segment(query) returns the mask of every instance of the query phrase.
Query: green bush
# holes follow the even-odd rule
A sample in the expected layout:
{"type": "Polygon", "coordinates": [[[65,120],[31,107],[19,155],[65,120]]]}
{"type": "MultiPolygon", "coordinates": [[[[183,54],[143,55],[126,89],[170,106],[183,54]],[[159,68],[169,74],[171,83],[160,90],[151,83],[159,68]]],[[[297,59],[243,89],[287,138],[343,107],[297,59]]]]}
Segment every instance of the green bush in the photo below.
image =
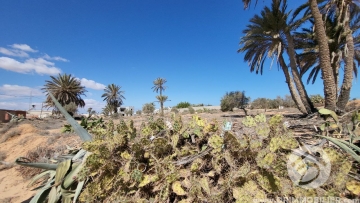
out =
{"type": "Polygon", "coordinates": [[[145,114],[149,114],[154,113],[155,107],[156,106],[152,103],[147,103],[143,105],[142,112],[145,114]]]}
{"type": "Polygon", "coordinates": [[[142,113],[142,111],[141,110],[137,110],[136,113],[136,115],[141,115],[142,113]]]}
{"type": "Polygon", "coordinates": [[[176,107],[179,108],[187,108],[191,106],[192,105],[188,102],[181,102],[177,104],[176,107]]]}
{"type": "Polygon", "coordinates": [[[315,94],[317,95],[310,95],[310,100],[311,100],[313,104],[323,104],[325,100],[320,94],[315,94]]]}
{"type": "Polygon", "coordinates": [[[231,91],[233,92],[229,92],[224,95],[221,100],[221,111],[225,112],[226,111],[233,111],[233,108],[245,108],[245,106],[249,103],[250,99],[250,98],[245,96],[245,92],[235,91],[231,91]]]}

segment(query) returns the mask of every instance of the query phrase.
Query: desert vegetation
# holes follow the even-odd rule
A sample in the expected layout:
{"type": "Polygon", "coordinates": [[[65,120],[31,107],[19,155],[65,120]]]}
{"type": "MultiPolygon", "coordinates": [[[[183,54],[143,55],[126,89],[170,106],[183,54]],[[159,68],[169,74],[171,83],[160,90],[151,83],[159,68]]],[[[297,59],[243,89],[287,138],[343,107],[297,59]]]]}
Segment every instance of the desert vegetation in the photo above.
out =
{"type": "MultiPolygon", "coordinates": [[[[75,147],[60,146],[56,148],[37,147],[16,159],[17,169],[25,179],[32,177],[30,185],[38,189],[31,202],[160,202],[177,203],[198,202],[252,202],[257,199],[320,197],[340,197],[346,199],[360,198],[360,147],[360,111],[355,102],[348,105],[353,76],[357,74],[356,62],[360,63],[359,46],[359,7],[351,0],[322,1],[309,0],[301,7],[293,11],[288,10],[286,0],[272,0],[271,6],[263,8],[260,14],[251,19],[241,38],[239,52],[244,52],[251,71],[262,74],[265,60],[272,58],[283,72],[290,94],[284,97],[251,99],[245,95],[245,91],[226,92],[220,99],[221,111],[217,117],[207,117],[212,112],[203,104],[192,104],[184,99],[169,111],[164,112],[164,103],[170,100],[163,94],[167,80],[160,77],[153,81],[153,90],[160,105],[160,115],[155,115],[155,102],[145,103],[141,110],[137,110],[138,120],[134,117],[125,118],[119,115],[118,109],[125,99],[121,86],[112,83],[105,88],[102,97],[107,104],[103,109],[103,117],[95,117],[92,109],[88,109],[89,116],[77,122],[72,116],[79,107],[84,107],[85,88],[71,75],[61,74],[46,81],[43,90],[47,94],[46,105],[54,108],[54,113],[63,115],[68,123],[62,123],[61,137],[42,129],[36,133],[48,138],[49,145],[64,136],[78,136],[81,144],[75,147]],[[302,77],[310,71],[307,82],[315,82],[320,73],[324,88],[323,94],[308,95],[302,77]],[[286,114],[280,110],[294,108],[298,109],[297,113],[286,114]],[[248,114],[251,109],[262,109],[262,113],[248,114]],[[279,109],[272,114],[266,109],[279,109]],[[322,167],[331,165],[331,169],[322,167]],[[343,81],[339,81],[341,73],[343,81]]],[[[22,131],[17,121],[2,125],[0,132],[0,144],[20,136],[22,131]]],[[[12,168],[14,164],[4,161],[11,153],[0,150],[0,163],[5,166],[1,170],[12,168]]],[[[251,0],[243,0],[245,8],[251,0]]],[[[133,111],[126,111],[125,115],[133,115],[133,111]]]]}

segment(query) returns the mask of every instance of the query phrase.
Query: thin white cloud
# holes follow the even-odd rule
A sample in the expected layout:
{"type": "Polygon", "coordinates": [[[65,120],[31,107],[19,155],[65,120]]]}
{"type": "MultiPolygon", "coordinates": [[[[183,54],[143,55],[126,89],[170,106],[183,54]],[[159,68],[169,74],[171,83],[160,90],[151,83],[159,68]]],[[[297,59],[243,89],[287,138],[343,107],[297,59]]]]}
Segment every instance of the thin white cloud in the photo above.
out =
{"type": "MultiPolygon", "coordinates": [[[[6,101],[4,102],[0,102],[0,107],[1,109],[18,110],[29,110],[29,103],[25,102],[10,102],[6,101]]],[[[38,102],[35,102],[31,104],[34,105],[35,105],[35,110],[40,110],[42,105],[42,104],[38,102]]],[[[46,110],[44,107],[43,110],[46,110]]]]}
{"type": "Polygon", "coordinates": [[[92,110],[95,110],[97,112],[101,112],[103,107],[107,104],[106,103],[102,101],[98,101],[93,99],[84,99],[85,105],[84,110],[82,111],[87,111],[88,108],[92,108],[92,110]]]}
{"type": "Polygon", "coordinates": [[[78,78],[76,79],[80,80],[81,84],[87,88],[98,90],[104,90],[106,86],[104,84],[98,83],[92,80],[89,80],[85,78],[80,79],[78,78]]]}
{"type": "Polygon", "coordinates": [[[46,59],[47,60],[52,60],[59,61],[68,62],[70,61],[66,59],[59,56],[50,57],[48,54],[45,54],[42,58],[46,59]]]}
{"type": "Polygon", "coordinates": [[[13,85],[7,84],[3,84],[5,85],[0,86],[0,94],[4,97],[11,98],[19,96],[44,96],[44,93],[38,88],[34,88],[26,86],[13,85]]]}
{"type": "Polygon", "coordinates": [[[55,67],[55,64],[42,58],[32,58],[28,59],[23,62],[18,61],[12,58],[6,57],[0,57],[0,68],[7,70],[16,72],[21,73],[29,73],[36,72],[37,74],[44,75],[42,74],[51,75],[55,75],[61,73],[61,71],[59,68],[55,67]]]}
{"type": "Polygon", "coordinates": [[[14,49],[23,50],[21,51],[30,52],[37,52],[37,50],[32,49],[29,45],[25,44],[14,44],[9,46],[12,47],[14,49]]]}
{"type": "Polygon", "coordinates": [[[29,57],[28,53],[24,52],[26,51],[17,50],[13,50],[1,47],[0,48],[0,53],[4,54],[5,55],[19,57],[29,57]]]}

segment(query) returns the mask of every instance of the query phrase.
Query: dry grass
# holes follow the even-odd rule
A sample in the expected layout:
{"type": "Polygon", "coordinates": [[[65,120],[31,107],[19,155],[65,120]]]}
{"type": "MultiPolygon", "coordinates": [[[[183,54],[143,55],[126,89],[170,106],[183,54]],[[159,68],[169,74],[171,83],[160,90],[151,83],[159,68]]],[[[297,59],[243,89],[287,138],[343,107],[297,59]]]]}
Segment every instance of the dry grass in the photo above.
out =
{"type": "MultiPolygon", "coordinates": [[[[49,163],[49,160],[55,156],[55,155],[64,153],[67,147],[63,146],[58,147],[55,149],[48,146],[47,146],[45,147],[37,147],[37,148],[33,150],[28,152],[26,156],[24,157],[26,161],[30,162],[34,162],[49,163]]],[[[23,178],[27,179],[33,177],[33,176],[42,172],[42,169],[21,166],[16,170],[18,170],[23,178]]]]}
{"type": "Polygon", "coordinates": [[[47,144],[52,145],[50,144],[54,144],[56,140],[58,140],[61,136],[61,134],[59,133],[54,133],[53,135],[48,137],[47,144]]]}
{"type": "Polygon", "coordinates": [[[17,122],[11,122],[4,124],[1,129],[0,132],[0,134],[4,134],[8,132],[9,130],[17,125],[17,122]]]}
{"type": "Polygon", "coordinates": [[[8,131],[0,137],[0,143],[2,143],[15,136],[17,136],[21,134],[21,130],[17,129],[13,129],[9,131],[8,131]]]}

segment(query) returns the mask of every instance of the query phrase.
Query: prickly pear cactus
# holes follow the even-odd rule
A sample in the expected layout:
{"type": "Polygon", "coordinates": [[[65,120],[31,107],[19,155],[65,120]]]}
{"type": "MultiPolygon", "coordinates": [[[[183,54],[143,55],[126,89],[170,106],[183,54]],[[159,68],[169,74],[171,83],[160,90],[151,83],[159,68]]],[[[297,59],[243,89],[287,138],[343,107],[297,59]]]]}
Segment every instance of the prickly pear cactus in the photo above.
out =
{"type": "MultiPolygon", "coordinates": [[[[286,196],[299,197],[320,195],[320,190],[322,195],[339,195],[347,187],[354,191],[358,191],[356,184],[347,184],[350,180],[347,175],[352,167],[351,160],[341,152],[332,148],[325,148],[324,152],[330,157],[332,168],[331,176],[324,186],[318,190],[308,190],[298,187],[290,180],[287,169],[287,162],[293,149],[298,148],[299,144],[290,131],[283,127],[283,118],[279,114],[268,119],[263,113],[254,117],[249,116],[243,119],[241,128],[242,132],[226,131],[220,137],[219,122],[215,120],[208,121],[195,114],[188,123],[183,122],[180,114],[173,114],[169,120],[154,117],[142,123],[139,129],[135,128],[133,122],[121,122],[117,126],[112,122],[105,123],[104,129],[95,130],[93,141],[84,143],[83,148],[93,153],[86,160],[85,166],[81,178],[89,180],[86,184],[80,198],[82,202],[193,202],[251,202],[255,199],[262,199],[275,196],[286,196]]],[[[300,173],[306,172],[308,166],[299,158],[298,169],[300,173]]]]}

